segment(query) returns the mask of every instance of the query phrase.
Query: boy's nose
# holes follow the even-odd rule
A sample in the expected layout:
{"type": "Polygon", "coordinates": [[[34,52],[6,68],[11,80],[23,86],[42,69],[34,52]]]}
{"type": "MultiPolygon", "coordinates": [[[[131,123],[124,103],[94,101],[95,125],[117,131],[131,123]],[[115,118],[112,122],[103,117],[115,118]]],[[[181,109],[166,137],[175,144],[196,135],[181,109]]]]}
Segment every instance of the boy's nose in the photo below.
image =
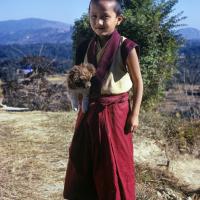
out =
{"type": "Polygon", "coordinates": [[[98,22],[99,25],[103,25],[103,20],[101,19],[99,19],[98,22]]]}

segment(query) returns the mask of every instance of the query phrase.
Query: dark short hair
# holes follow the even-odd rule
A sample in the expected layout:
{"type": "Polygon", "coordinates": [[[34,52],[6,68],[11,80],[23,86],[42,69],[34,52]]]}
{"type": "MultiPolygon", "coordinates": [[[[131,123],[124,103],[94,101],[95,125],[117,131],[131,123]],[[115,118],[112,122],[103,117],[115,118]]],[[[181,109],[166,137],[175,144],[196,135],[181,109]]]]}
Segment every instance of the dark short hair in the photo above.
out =
{"type": "MultiPolygon", "coordinates": [[[[121,4],[119,0],[106,0],[109,1],[115,1],[116,3],[115,7],[114,8],[115,13],[116,11],[117,16],[121,15],[122,13],[122,8],[121,4]]],[[[102,0],[90,0],[89,6],[89,10],[90,12],[90,7],[91,3],[96,3],[97,4],[102,0]]]]}

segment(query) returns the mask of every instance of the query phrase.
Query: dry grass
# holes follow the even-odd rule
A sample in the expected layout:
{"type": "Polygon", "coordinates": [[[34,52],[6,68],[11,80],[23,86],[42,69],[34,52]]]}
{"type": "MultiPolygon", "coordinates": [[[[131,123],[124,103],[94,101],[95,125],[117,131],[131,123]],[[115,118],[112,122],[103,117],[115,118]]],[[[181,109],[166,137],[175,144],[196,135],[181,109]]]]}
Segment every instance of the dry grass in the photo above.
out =
{"type": "Polygon", "coordinates": [[[66,82],[66,74],[62,75],[50,75],[46,77],[48,81],[49,81],[54,84],[62,84],[65,80],[66,82]]]}
{"type": "Polygon", "coordinates": [[[165,144],[168,150],[173,154],[173,151],[176,155],[178,152],[183,153],[188,153],[192,154],[196,157],[200,157],[200,152],[199,148],[200,142],[200,120],[196,119],[192,119],[188,120],[187,118],[182,118],[178,115],[173,116],[164,114],[164,115],[160,112],[154,110],[146,112],[142,111],[140,115],[140,120],[139,129],[137,130],[137,134],[140,135],[157,140],[158,141],[166,141],[165,144]]]}
{"type": "Polygon", "coordinates": [[[23,200],[21,199],[40,200],[47,199],[58,200],[62,199],[63,184],[67,161],[67,155],[69,144],[71,140],[75,117],[74,113],[27,112],[25,113],[6,113],[0,111],[0,152],[1,150],[0,159],[1,160],[0,167],[0,199],[3,200],[23,200]]]}
{"type": "Polygon", "coordinates": [[[200,85],[186,84],[174,84],[169,90],[165,92],[165,97],[163,101],[157,106],[157,110],[165,114],[175,116],[173,115],[178,115],[182,118],[191,119],[200,119],[200,85]]]}
{"type": "MultiPolygon", "coordinates": [[[[36,112],[10,113],[0,111],[0,150],[1,152],[0,157],[1,161],[0,166],[0,176],[1,180],[0,185],[0,199],[5,200],[20,200],[24,199],[37,200],[62,200],[62,195],[65,171],[66,169],[68,148],[72,137],[73,127],[74,127],[75,113],[36,112]]],[[[143,167],[136,166],[137,190],[137,198],[142,200],[147,199],[157,199],[155,187],[160,183],[156,181],[156,175],[143,167]]]]}
{"type": "MultiPolygon", "coordinates": [[[[59,200],[63,199],[62,196],[65,171],[67,166],[68,148],[72,137],[76,113],[70,112],[38,112],[40,111],[18,113],[6,112],[0,111],[0,161],[0,199],[3,200],[48,200],[59,200]]],[[[153,112],[144,113],[142,112],[140,116],[140,127],[137,132],[137,134],[145,135],[145,136],[160,140],[162,137],[173,138],[178,134],[177,130],[183,130],[171,122],[172,118],[168,118],[157,113],[153,112]]],[[[149,170],[147,166],[136,166],[137,192],[137,200],[144,200],[146,199],[151,200],[157,199],[157,191],[163,186],[169,186],[170,184],[165,180],[166,176],[158,171],[149,170]]],[[[195,141],[195,137],[189,136],[190,140],[195,141]]]]}
{"type": "Polygon", "coordinates": [[[135,170],[136,168],[136,184],[137,200],[157,200],[166,199],[164,198],[159,198],[158,196],[158,192],[160,193],[167,192],[167,190],[171,190],[170,191],[176,198],[170,198],[170,195],[168,199],[184,199],[184,195],[179,189],[174,187],[176,184],[174,183],[178,181],[171,175],[170,176],[160,170],[156,169],[151,169],[147,167],[149,166],[140,165],[136,165],[135,170]]]}

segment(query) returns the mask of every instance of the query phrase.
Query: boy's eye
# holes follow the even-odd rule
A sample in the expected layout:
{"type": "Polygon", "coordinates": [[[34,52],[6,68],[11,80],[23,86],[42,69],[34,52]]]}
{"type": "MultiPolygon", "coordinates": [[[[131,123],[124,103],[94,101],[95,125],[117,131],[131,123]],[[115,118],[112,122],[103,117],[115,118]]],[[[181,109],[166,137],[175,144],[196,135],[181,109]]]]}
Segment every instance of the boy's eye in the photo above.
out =
{"type": "Polygon", "coordinates": [[[91,17],[92,19],[96,19],[98,17],[96,15],[92,15],[91,17]]]}
{"type": "Polygon", "coordinates": [[[111,17],[107,16],[103,16],[103,19],[109,19],[111,17]]]}

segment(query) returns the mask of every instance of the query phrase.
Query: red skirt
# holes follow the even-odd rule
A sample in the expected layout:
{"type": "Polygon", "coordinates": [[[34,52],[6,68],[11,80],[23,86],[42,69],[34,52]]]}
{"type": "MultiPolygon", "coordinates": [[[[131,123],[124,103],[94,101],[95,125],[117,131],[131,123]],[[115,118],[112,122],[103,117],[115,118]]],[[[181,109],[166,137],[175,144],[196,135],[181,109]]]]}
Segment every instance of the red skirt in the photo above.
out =
{"type": "Polygon", "coordinates": [[[128,97],[128,93],[123,93],[123,94],[111,96],[103,96],[91,102],[87,113],[78,121],[69,151],[69,159],[65,178],[65,182],[63,195],[65,199],[76,200],[135,200],[135,180],[134,171],[133,152],[132,133],[125,133],[125,125],[130,109],[128,97]]]}

